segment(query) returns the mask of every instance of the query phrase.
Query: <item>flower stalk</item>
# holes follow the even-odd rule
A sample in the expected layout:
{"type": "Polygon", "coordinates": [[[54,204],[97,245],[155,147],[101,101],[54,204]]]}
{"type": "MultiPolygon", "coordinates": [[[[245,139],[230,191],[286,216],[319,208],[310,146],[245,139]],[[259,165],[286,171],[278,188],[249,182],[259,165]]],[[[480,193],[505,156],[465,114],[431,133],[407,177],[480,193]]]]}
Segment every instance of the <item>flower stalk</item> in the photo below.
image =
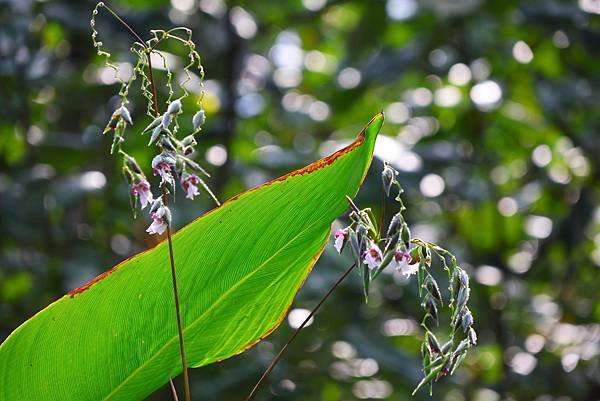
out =
{"type": "MultiPolygon", "coordinates": [[[[183,113],[182,99],[189,95],[184,85],[191,79],[190,69],[196,66],[200,73],[200,83],[201,87],[204,74],[199,55],[191,38],[192,33],[188,28],[178,27],[167,31],[157,30],[151,31],[152,37],[146,41],[114,11],[103,2],[99,2],[92,12],[91,26],[92,30],[92,40],[99,56],[104,56],[106,65],[114,70],[116,79],[122,85],[119,94],[122,100],[120,107],[113,113],[103,133],[113,132],[111,154],[117,152],[123,156],[123,173],[130,187],[131,202],[135,217],[138,208],[144,209],[149,204],[152,223],[146,231],[150,234],[166,234],[169,251],[169,257],[182,367],[185,401],[190,401],[191,397],[180,302],[172,238],[171,221],[171,213],[169,207],[169,195],[174,194],[178,182],[190,200],[200,193],[199,185],[219,206],[220,203],[202,179],[196,173],[209,176],[207,172],[190,158],[196,144],[194,134],[198,133],[205,121],[205,114],[201,107],[192,118],[193,132],[180,141],[175,137],[179,129],[178,116],[183,113]],[[153,121],[142,133],[151,132],[149,145],[156,145],[160,152],[152,161],[153,174],[160,177],[160,185],[161,195],[155,198],[152,194],[151,187],[142,170],[133,157],[122,150],[125,128],[133,125],[130,111],[126,106],[129,102],[127,98],[132,82],[141,77],[141,91],[148,102],[146,114],[152,117],[153,121]],[[98,38],[95,20],[100,8],[104,8],[136,38],[131,50],[139,57],[132,76],[127,82],[119,78],[117,66],[110,61],[111,55],[103,49],[103,44],[98,38]],[[179,85],[184,94],[180,98],[173,100],[174,92],[172,82],[173,74],[170,70],[165,59],[163,61],[167,76],[166,85],[169,94],[165,114],[160,113],[152,59],[153,54],[162,57],[155,49],[164,39],[172,39],[184,44],[188,51],[189,64],[183,69],[187,79],[179,85]],[[147,74],[145,67],[146,62],[148,67],[147,74]],[[179,36],[183,31],[186,36],[179,36]]],[[[174,384],[170,381],[174,399],[178,399],[174,384]]],[[[198,102],[201,106],[203,91],[198,102]]]]}

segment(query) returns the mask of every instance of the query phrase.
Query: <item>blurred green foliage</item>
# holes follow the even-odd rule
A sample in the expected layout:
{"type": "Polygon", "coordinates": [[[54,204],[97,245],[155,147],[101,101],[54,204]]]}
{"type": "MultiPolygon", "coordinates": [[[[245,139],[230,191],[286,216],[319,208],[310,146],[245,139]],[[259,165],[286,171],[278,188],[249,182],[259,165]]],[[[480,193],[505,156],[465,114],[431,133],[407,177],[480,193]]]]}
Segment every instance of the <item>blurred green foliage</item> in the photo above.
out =
{"type": "MultiPolygon", "coordinates": [[[[199,139],[201,156],[213,177],[211,184],[223,199],[331,152],[348,141],[372,115],[383,108],[387,117],[372,170],[359,197],[359,205],[379,209],[381,159],[386,159],[400,170],[412,233],[452,249],[473,277],[473,306],[480,342],[454,377],[436,384],[434,399],[453,401],[468,400],[599,400],[600,392],[599,339],[600,189],[600,96],[600,8],[597,1],[365,0],[287,0],[254,2],[211,0],[121,0],[112,4],[139,33],[181,25],[191,27],[206,70],[207,127],[199,139]]],[[[100,132],[117,103],[118,84],[91,47],[89,19],[94,2],[12,0],[0,4],[0,339],[41,308],[131,254],[146,248],[153,240],[145,235],[146,217],[132,219],[118,161],[108,157],[109,139],[100,132]]],[[[288,353],[258,398],[300,400],[406,399],[419,379],[420,310],[414,284],[389,274],[374,284],[369,305],[363,305],[358,276],[338,290],[288,353]]],[[[192,371],[194,396],[199,400],[241,400],[292,330],[287,324],[250,351],[222,363],[192,371]]],[[[328,247],[293,307],[310,309],[351,260],[337,257],[328,247]]],[[[99,35],[118,61],[125,77],[131,69],[131,35],[106,14],[98,20],[99,35]]],[[[131,134],[142,129],[145,105],[140,93],[132,93],[132,111],[138,124],[130,130],[124,147],[148,167],[152,155],[141,138],[131,134]]],[[[201,204],[178,200],[174,213],[176,226],[181,226],[211,206],[207,197],[201,204]]],[[[175,47],[162,49],[176,62],[181,51],[175,47]]],[[[167,389],[155,399],[169,399],[167,389]]]]}

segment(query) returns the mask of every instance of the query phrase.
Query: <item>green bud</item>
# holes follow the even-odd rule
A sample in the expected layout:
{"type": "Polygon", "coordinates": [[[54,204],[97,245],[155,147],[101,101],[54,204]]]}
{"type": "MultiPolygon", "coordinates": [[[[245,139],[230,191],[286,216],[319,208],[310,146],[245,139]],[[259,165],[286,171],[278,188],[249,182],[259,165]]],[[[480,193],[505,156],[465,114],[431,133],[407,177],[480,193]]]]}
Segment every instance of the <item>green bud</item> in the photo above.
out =
{"type": "Polygon", "coordinates": [[[461,322],[462,328],[465,333],[470,329],[473,323],[473,317],[469,309],[465,307],[465,310],[462,316],[461,322]]]}
{"type": "Polygon", "coordinates": [[[440,292],[439,287],[435,279],[430,275],[429,274],[427,278],[425,281],[425,285],[428,291],[435,299],[441,303],[442,301],[441,293],[440,292]]]}
{"type": "Polygon", "coordinates": [[[439,343],[437,339],[434,334],[428,331],[426,334],[427,343],[432,355],[438,355],[442,354],[442,351],[439,343]]]}
{"type": "Polygon", "coordinates": [[[472,327],[470,327],[468,333],[468,339],[471,345],[473,345],[473,346],[477,344],[477,335],[475,331],[472,327]]]}
{"type": "Polygon", "coordinates": [[[398,233],[400,226],[401,220],[399,212],[398,214],[395,214],[390,222],[387,233],[387,236],[390,237],[398,233]]]}
{"type": "Polygon", "coordinates": [[[143,134],[152,130],[153,130],[161,124],[162,118],[161,116],[157,117],[142,131],[142,135],[143,134]]]}
{"type": "Polygon", "coordinates": [[[133,171],[138,174],[143,174],[143,173],[139,165],[136,160],[132,157],[128,155],[127,154],[124,158],[126,165],[133,171]]]}
{"type": "Polygon", "coordinates": [[[206,119],[204,110],[200,110],[196,113],[195,113],[192,119],[193,126],[194,132],[197,132],[202,127],[205,122],[206,119]]]}
{"type": "Polygon", "coordinates": [[[407,249],[410,247],[411,234],[407,224],[403,222],[402,226],[402,230],[401,237],[407,249]]]}

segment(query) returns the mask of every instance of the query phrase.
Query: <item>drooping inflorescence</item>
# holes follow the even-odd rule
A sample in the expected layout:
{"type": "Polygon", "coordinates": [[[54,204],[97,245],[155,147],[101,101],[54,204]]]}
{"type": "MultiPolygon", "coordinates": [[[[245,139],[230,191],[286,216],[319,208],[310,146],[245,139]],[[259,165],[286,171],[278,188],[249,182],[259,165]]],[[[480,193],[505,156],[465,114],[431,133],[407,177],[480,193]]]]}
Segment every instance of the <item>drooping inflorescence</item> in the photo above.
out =
{"type": "Polygon", "coordinates": [[[144,43],[141,39],[133,43],[131,50],[138,58],[131,77],[126,82],[120,78],[118,66],[111,61],[111,54],[105,50],[96,30],[96,18],[99,9],[103,7],[120,20],[112,10],[100,1],[93,11],[90,23],[92,30],[92,39],[98,55],[105,57],[105,65],[113,69],[117,80],[121,85],[119,93],[122,102],[113,113],[103,132],[114,134],[110,154],[117,153],[123,157],[123,173],[130,187],[131,203],[135,215],[138,210],[150,205],[150,213],[153,221],[147,231],[152,234],[162,234],[170,222],[171,214],[165,198],[169,194],[174,194],[178,185],[183,189],[187,198],[191,199],[200,194],[200,187],[218,204],[220,203],[200,176],[210,176],[199,164],[192,159],[196,143],[195,134],[200,132],[205,122],[205,113],[202,107],[204,73],[199,53],[195,50],[191,29],[180,27],[166,31],[160,30],[151,31],[152,37],[144,43]],[[140,77],[140,90],[147,101],[146,114],[153,119],[140,134],[148,134],[148,146],[156,146],[157,154],[152,160],[151,168],[153,175],[160,179],[159,188],[164,196],[154,196],[152,187],[143,170],[135,159],[123,149],[126,128],[133,125],[131,113],[127,106],[129,101],[128,97],[132,84],[140,77]],[[184,78],[175,89],[172,72],[165,56],[156,48],[168,40],[172,40],[184,45],[189,61],[182,71],[184,78]],[[165,84],[168,95],[164,112],[160,113],[156,96],[155,82],[151,65],[153,58],[162,62],[161,68],[166,74],[165,84]],[[192,78],[191,71],[193,67],[199,75],[200,91],[197,102],[198,106],[194,113],[184,113],[184,101],[190,95],[187,86],[192,78]],[[177,137],[180,127],[179,120],[184,117],[191,118],[192,131],[181,139],[177,137]],[[180,97],[173,99],[179,90],[180,97]]]}
{"type": "Polygon", "coordinates": [[[424,333],[421,349],[424,377],[414,390],[413,394],[425,385],[430,385],[430,393],[433,382],[447,375],[452,375],[465,358],[467,350],[477,344],[477,336],[473,326],[473,316],[467,305],[470,295],[469,278],[465,270],[458,266],[456,258],[452,253],[435,244],[412,237],[403,215],[405,207],[401,197],[403,190],[397,178],[399,173],[386,162],[382,172],[383,190],[389,198],[393,187],[397,188],[396,202],[400,208],[391,219],[384,236],[383,227],[378,227],[377,220],[370,209],[360,209],[349,199],[352,210],[350,214],[351,224],[344,228],[338,229],[334,234],[334,246],[340,254],[349,242],[363,282],[365,300],[368,301],[370,282],[389,266],[395,269],[406,278],[416,274],[421,307],[425,310],[421,323],[424,333]],[[430,269],[441,266],[447,272],[448,282],[447,306],[450,312],[448,340],[442,344],[431,330],[431,323],[439,327],[440,313],[444,305],[444,297],[434,276],[430,273],[430,269]]]}

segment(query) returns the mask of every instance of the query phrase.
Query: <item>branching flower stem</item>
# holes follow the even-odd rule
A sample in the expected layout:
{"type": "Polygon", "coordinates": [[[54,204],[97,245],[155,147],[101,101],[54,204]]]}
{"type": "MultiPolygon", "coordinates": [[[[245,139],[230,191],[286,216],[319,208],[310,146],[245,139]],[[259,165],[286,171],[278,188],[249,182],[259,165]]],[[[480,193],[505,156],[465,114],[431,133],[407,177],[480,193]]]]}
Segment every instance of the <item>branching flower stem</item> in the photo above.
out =
{"type": "Polygon", "coordinates": [[[274,368],[290,345],[310,320],[318,311],[323,304],[333,292],[350,273],[355,267],[357,263],[354,263],[343,273],[313,309],[310,313],[287,341],[278,353],[273,359],[268,367],[262,375],[249,394],[244,401],[249,401],[253,400],[257,392],[260,388],[262,384],[269,376],[274,368]]]}
{"type": "MultiPolygon", "coordinates": [[[[186,357],[182,324],[179,296],[177,284],[175,264],[170,223],[169,221],[166,229],[169,248],[170,263],[175,303],[178,331],[184,388],[185,401],[191,401],[191,397],[186,357]]],[[[156,117],[160,116],[158,105],[157,91],[154,78],[151,58],[151,54],[154,50],[140,37],[132,27],[128,24],[114,11],[104,3],[99,3],[104,8],[134,36],[146,50],[146,54],[148,63],[149,77],[153,98],[154,110],[156,117]]],[[[164,205],[168,207],[168,191],[164,185],[162,196],[164,205]]],[[[178,397],[174,386],[171,380],[171,388],[173,392],[175,400],[177,401],[178,397]]]]}

